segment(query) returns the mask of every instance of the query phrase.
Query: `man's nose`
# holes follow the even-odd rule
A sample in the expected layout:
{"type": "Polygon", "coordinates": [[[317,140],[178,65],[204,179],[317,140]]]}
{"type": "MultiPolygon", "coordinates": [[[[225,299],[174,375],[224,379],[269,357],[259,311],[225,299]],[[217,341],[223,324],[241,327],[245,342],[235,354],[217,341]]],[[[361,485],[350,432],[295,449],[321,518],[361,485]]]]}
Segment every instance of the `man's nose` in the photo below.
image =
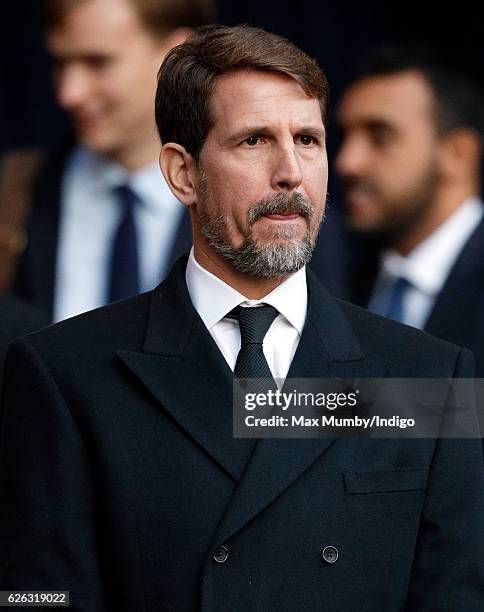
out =
{"type": "Polygon", "coordinates": [[[368,161],[368,151],[363,141],[349,136],[346,136],[343,140],[337,153],[335,159],[335,168],[337,173],[342,177],[359,176],[364,170],[365,165],[368,161]]]}
{"type": "Polygon", "coordinates": [[[293,145],[288,145],[290,146],[282,147],[275,152],[274,166],[272,176],[272,188],[276,191],[291,191],[297,188],[301,184],[303,177],[300,159],[293,145]]]}
{"type": "Polygon", "coordinates": [[[79,65],[72,65],[62,67],[56,72],[55,79],[56,96],[60,106],[67,110],[73,109],[84,101],[89,95],[89,78],[84,68],[79,65]]]}

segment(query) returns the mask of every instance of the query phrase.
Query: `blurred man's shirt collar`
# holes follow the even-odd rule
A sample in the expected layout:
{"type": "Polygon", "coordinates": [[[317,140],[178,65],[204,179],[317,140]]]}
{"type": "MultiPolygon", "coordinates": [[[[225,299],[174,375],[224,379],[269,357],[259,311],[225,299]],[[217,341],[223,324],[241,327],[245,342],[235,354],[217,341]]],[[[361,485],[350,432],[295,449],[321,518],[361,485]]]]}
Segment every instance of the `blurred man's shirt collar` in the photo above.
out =
{"type": "Polygon", "coordinates": [[[404,277],[414,286],[431,295],[435,295],[440,292],[452,267],[464,245],[481,220],[484,210],[482,201],[477,197],[467,199],[452,215],[408,255],[404,257],[392,250],[385,251],[382,255],[382,269],[386,274],[395,278],[404,277]]]}
{"type": "Polygon", "coordinates": [[[404,278],[410,283],[403,300],[402,322],[420,329],[424,328],[437,298],[445,283],[457,259],[468,240],[479,224],[484,214],[483,202],[477,197],[468,199],[439,227],[410,253],[405,257],[392,250],[387,250],[382,253],[380,271],[369,304],[369,309],[379,312],[377,305],[387,302],[393,285],[398,278],[404,278]]]}

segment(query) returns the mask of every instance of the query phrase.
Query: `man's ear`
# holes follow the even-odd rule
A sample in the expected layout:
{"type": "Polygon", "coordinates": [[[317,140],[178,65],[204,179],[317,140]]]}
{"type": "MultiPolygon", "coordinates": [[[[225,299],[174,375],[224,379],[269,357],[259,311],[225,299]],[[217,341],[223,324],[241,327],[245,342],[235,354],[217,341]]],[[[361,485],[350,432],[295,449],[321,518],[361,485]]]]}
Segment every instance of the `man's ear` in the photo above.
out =
{"type": "Polygon", "coordinates": [[[191,206],[197,202],[197,195],[195,185],[197,171],[197,167],[192,155],[187,152],[185,148],[177,143],[166,143],[162,148],[159,160],[161,170],[168,185],[177,199],[187,206],[191,206]]]}
{"type": "Polygon", "coordinates": [[[444,137],[441,150],[441,163],[447,176],[455,180],[466,180],[473,179],[478,171],[482,145],[481,141],[477,133],[470,128],[457,128],[444,137]]]}

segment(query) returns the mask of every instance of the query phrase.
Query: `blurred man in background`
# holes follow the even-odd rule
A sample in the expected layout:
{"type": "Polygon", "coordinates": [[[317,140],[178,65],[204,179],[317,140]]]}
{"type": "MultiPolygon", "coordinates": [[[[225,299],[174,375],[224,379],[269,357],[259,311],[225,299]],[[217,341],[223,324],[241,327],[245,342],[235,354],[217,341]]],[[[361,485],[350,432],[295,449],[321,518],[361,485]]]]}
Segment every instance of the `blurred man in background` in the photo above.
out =
{"type": "Polygon", "coordinates": [[[427,52],[386,47],[374,53],[362,65],[357,77],[343,94],[336,115],[343,134],[343,139],[336,161],[336,168],[344,183],[346,219],[350,230],[366,239],[374,248],[368,249],[366,257],[357,261],[352,274],[353,299],[374,311],[472,349],[476,357],[478,375],[484,376],[484,236],[483,205],[479,195],[483,126],[483,105],[481,91],[472,79],[440,63],[427,52]]]}
{"type": "Polygon", "coordinates": [[[208,0],[71,0],[46,0],[45,10],[47,43],[54,61],[54,79],[58,102],[71,118],[77,140],[76,145],[50,159],[36,181],[33,197],[33,208],[28,230],[28,246],[21,260],[16,285],[17,293],[43,308],[50,318],[56,321],[151,288],[162,279],[172,262],[192,244],[189,218],[164,183],[157,163],[159,140],[155,129],[153,102],[158,68],[169,49],[184,41],[192,28],[212,21],[212,11],[208,0]]]}

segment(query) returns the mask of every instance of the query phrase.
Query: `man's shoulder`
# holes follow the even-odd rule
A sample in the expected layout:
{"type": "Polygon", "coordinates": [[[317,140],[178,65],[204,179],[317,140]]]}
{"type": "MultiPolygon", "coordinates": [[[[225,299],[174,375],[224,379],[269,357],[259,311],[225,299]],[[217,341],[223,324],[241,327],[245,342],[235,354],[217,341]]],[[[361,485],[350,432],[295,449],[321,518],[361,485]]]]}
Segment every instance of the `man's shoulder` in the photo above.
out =
{"type": "Polygon", "coordinates": [[[154,347],[162,346],[164,335],[172,336],[173,319],[183,310],[187,313],[189,318],[193,316],[194,311],[189,300],[184,278],[184,268],[186,264],[186,258],[182,257],[173,268],[169,276],[152,290],[84,313],[62,321],[25,337],[17,346],[20,351],[27,350],[36,352],[50,363],[63,367],[63,359],[68,357],[71,363],[77,361],[91,368],[90,363],[111,360],[118,350],[143,352],[150,329],[154,347]]]}
{"type": "MultiPolygon", "coordinates": [[[[27,336],[25,341],[50,362],[60,362],[69,354],[69,359],[87,363],[91,360],[110,359],[118,349],[142,352],[146,337],[147,327],[154,297],[166,294],[163,284],[153,291],[91,311],[56,324],[27,336]]],[[[452,375],[460,356],[462,349],[450,343],[436,338],[425,332],[397,323],[337,298],[330,298],[338,308],[360,346],[364,355],[385,365],[386,375],[397,377],[439,377],[452,375]]]]}
{"type": "Polygon", "coordinates": [[[336,302],[350,325],[361,346],[364,353],[369,356],[376,355],[389,367],[389,375],[397,377],[439,377],[453,374],[450,371],[462,356],[471,362],[472,358],[469,351],[418,329],[394,321],[376,314],[366,309],[348,302],[334,298],[336,302]]]}
{"type": "Polygon", "coordinates": [[[16,296],[8,294],[2,294],[0,297],[0,319],[2,322],[2,332],[9,328],[14,329],[20,334],[37,329],[47,324],[46,318],[40,310],[16,296]]]}
{"type": "Polygon", "coordinates": [[[468,288],[469,292],[475,295],[475,291],[484,292],[484,215],[474,230],[464,244],[449,273],[446,284],[443,288],[458,290],[460,286],[468,288]]]}
{"type": "Polygon", "coordinates": [[[46,200],[49,208],[52,208],[53,202],[61,198],[61,186],[67,178],[81,172],[84,181],[86,174],[94,176],[103,170],[103,166],[100,157],[93,151],[77,144],[71,139],[56,148],[47,152],[36,173],[32,178],[31,182],[33,189],[34,201],[37,206],[46,200]]]}
{"type": "Polygon", "coordinates": [[[109,354],[120,348],[125,348],[131,350],[141,350],[144,338],[153,290],[127,299],[98,308],[65,320],[28,335],[25,340],[44,356],[57,359],[59,355],[73,353],[79,358],[83,356],[109,354]]]}
{"type": "Polygon", "coordinates": [[[1,371],[6,350],[8,346],[13,339],[38,329],[47,324],[47,321],[40,311],[21,300],[13,296],[1,295],[0,300],[0,369],[1,371]]]}
{"type": "Polygon", "coordinates": [[[43,162],[40,167],[37,175],[36,182],[43,181],[48,179],[52,180],[61,176],[65,170],[70,159],[76,150],[76,145],[71,139],[58,147],[50,150],[46,152],[43,162]]]}

